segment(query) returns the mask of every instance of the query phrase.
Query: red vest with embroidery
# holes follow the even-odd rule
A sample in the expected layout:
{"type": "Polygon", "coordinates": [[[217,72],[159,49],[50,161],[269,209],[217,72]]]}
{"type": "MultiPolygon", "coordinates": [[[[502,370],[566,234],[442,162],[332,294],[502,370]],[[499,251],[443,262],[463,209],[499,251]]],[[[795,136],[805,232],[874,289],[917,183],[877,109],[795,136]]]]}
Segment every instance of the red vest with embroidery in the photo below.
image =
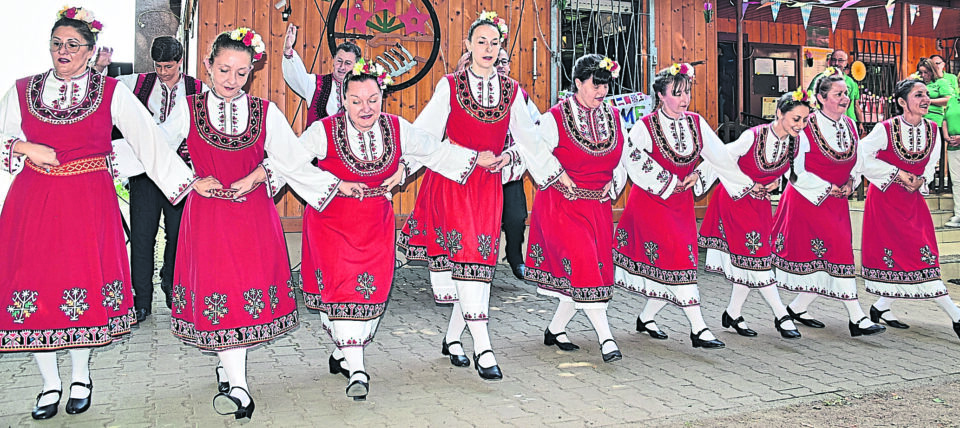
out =
{"type": "Polygon", "coordinates": [[[750,150],[739,158],[738,165],[741,171],[755,182],[766,185],[782,177],[790,167],[790,161],[795,155],[795,147],[797,143],[795,137],[788,137],[788,142],[777,159],[772,162],[767,162],[765,154],[767,146],[767,137],[770,132],[769,125],[762,125],[749,129],[754,132],[755,137],[750,150]]]}
{"type": "Polygon", "coordinates": [[[804,166],[805,170],[810,172],[830,183],[840,186],[845,185],[850,177],[850,173],[855,165],[857,156],[856,149],[860,139],[853,121],[844,115],[841,119],[846,123],[851,135],[852,141],[848,150],[844,152],[838,152],[830,148],[821,131],[816,118],[816,113],[810,113],[809,124],[804,131],[810,143],[810,151],[805,155],[804,166]]]}
{"type": "Polygon", "coordinates": [[[380,127],[383,145],[383,153],[374,153],[375,159],[367,161],[359,158],[354,155],[349,146],[348,135],[348,119],[344,111],[320,120],[323,124],[327,139],[327,154],[325,158],[319,161],[319,167],[331,173],[343,181],[364,183],[371,188],[380,186],[382,182],[398,171],[401,156],[400,135],[400,123],[397,116],[383,113],[375,125],[380,127]]]}
{"type": "Polygon", "coordinates": [[[559,142],[553,153],[573,181],[580,187],[593,190],[600,189],[613,179],[613,171],[618,165],[623,148],[624,137],[621,133],[619,114],[609,105],[603,103],[599,108],[606,109],[603,126],[609,133],[605,139],[593,138],[584,135],[578,130],[575,115],[571,103],[576,101],[571,99],[562,101],[550,109],[559,130],[559,142]]]}
{"type": "Polygon", "coordinates": [[[307,122],[305,128],[310,126],[315,121],[328,117],[328,113],[326,110],[327,102],[331,93],[334,82],[332,74],[316,75],[316,85],[313,99],[307,112],[307,122]]]}
{"type": "Polygon", "coordinates": [[[937,140],[937,133],[938,129],[934,122],[922,118],[923,124],[926,128],[926,145],[924,149],[918,152],[909,151],[903,144],[903,134],[900,121],[892,118],[881,123],[886,130],[888,143],[886,147],[877,153],[877,159],[881,160],[900,169],[919,176],[923,174],[926,167],[931,158],[931,154],[934,145],[937,140]]]}
{"type": "Polygon", "coordinates": [[[684,115],[689,127],[693,134],[692,139],[696,145],[691,154],[683,156],[675,152],[666,139],[658,116],[658,110],[641,118],[652,138],[653,142],[653,149],[650,156],[663,167],[663,169],[679,177],[681,180],[693,172],[698,164],[703,144],[701,139],[700,116],[695,113],[685,112],[684,115]]]}
{"type": "Polygon", "coordinates": [[[111,101],[118,80],[95,73],[90,73],[87,77],[87,90],[78,104],[62,109],[44,104],[41,98],[41,91],[47,79],[52,77],[51,73],[44,73],[17,80],[16,84],[21,112],[21,127],[26,140],[40,143],[52,147],[57,153],[57,158],[61,164],[83,158],[108,154],[112,152],[111,135],[112,126],[111,101]]]}
{"type": "Polygon", "coordinates": [[[265,152],[266,128],[266,117],[269,101],[248,95],[244,95],[248,104],[248,122],[244,131],[235,135],[227,134],[216,129],[211,122],[206,99],[212,92],[207,92],[187,97],[192,124],[187,138],[187,142],[197,177],[212,176],[219,180],[225,187],[246,176],[263,161],[265,152]]]}
{"type": "Polygon", "coordinates": [[[499,76],[500,86],[500,96],[499,103],[492,107],[483,107],[474,99],[471,93],[467,71],[456,72],[445,76],[450,86],[450,103],[451,111],[447,121],[446,132],[448,138],[457,145],[480,152],[489,150],[498,156],[502,151],[510,121],[510,108],[519,91],[519,87],[516,81],[504,76],[499,76]]]}

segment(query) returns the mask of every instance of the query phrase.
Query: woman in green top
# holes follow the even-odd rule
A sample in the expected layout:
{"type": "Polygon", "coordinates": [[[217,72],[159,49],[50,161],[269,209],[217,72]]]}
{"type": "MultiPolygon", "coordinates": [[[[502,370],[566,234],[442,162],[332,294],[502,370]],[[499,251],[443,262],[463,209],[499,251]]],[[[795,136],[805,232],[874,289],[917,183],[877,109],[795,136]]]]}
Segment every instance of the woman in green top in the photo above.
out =
{"type": "Polygon", "coordinates": [[[931,101],[928,114],[923,117],[933,121],[939,126],[942,125],[944,114],[944,109],[953,94],[953,89],[947,80],[942,78],[942,75],[929,59],[923,57],[918,64],[917,68],[917,72],[927,87],[931,101]]]}
{"type": "MultiPolygon", "coordinates": [[[[944,112],[944,119],[942,125],[942,130],[943,142],[947,151],[947,156],[950,174],[952,178],[953,186],[952,192],[954,201],[954,216],[949,219],[944,226],[951,227],[960,228],[960,101],[956,94],[948,102],[944,112]]],[[[948,73],[944,76],[951,76],[948,73]]]]}

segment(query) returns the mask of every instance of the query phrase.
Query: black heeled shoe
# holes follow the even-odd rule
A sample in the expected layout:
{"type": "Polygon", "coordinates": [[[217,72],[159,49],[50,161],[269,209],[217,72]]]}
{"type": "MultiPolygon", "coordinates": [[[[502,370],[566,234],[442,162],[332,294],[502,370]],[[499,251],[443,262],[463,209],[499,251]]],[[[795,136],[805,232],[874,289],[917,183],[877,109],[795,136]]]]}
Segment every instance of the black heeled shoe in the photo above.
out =
{"type": "Polygon", "coordinates": [[[722,315],[722,326],[725,328],[733,327],[739,335],[747,337],[754,337],[758,335],[757,332],[749,328],[742,328],[738,325],[743,322],[744,322],[744,318],[741,316],[734,320],[726,311],[722,315]]]}
{"type": "Polygon", "coordinates": [[[236,419],[251,419],[255,408],[255,403],[248,391],[241,387],[232,387],[230,390],[238,389],[244,392],[251,401],[244,407],[240,399],[225,393],[218,393],[213,400],[213,407],[218,414],[225,416],[230,415],[234,415],[236,419]],[[234,409],[230,411],[221,411],[221,409],[234,409]]]}
{"type": "Polygon", "coordinates": [[[557,337],[562,335],[566,337],[566,332],[562,332],[555,334],[550,332],[548,327],[544,332],[544,345],[551,346],[556,345],[560,349],[564,351],[574,351],[580,349],[580,347],[570,342],[561,342],[557,340],[557,337]]]}
{"type": "Polygon", "coordinates": [[[46,390],[37,395],[37,404],[32,411],[31,416],[36,420],[45,420],[53,417],[58,413],[58,409],[62,395],[62,390],[46,390]],[[40,399],[46,395],[50,394],[55,392],[58,396],[57,402],[41,406],[39,406],[40,399]]]}
{"type": "MultiPolygon", "coordinates": [[[[618,348],[614,350],[607,353],[602,353],[602,354],[602,358],[605,363],[609,363],[615,361],[621,360],[623,356],[621,352],[618,348]]],[[[601,352],[602,352],[603,346],[608,342],[613,342],[616,346],[616,341],[612,338],[601,342],[600,348],[601,352]]]]}
{"type": "Polygon", "coordinates": [[[479,355],[475,354],[473,357],[475,366],[480,377],[486,380],[498,380],[502,379],[502,373],[497,363],[489,367],[481,367],[478,361],[479,357],[480,357],[487,353],[493,353],[492,349],[488,349],[480,353],[479,355]]]}
{"type": "Polygon", "coordinates": [[[449,356],[450,361],[452,365],[459,367],[468,367],[470,363],[469,359],[465,355],[453,354],[449,351],[449,347],[453,345],[460,345],[462,349],[462,343],[459,341],[455,341],[448,343],[446,342],[445,337],[442,343],[441,351],[442,355],[449,356]]]}
{"type": "Polygon", "coordinates": [[[782,328],[781,324],[791,319],[790,315],[786,315],[778,319],[776,317],[774,321],[776,329],[784,339],[797,339],[801,337],[801,333],[797,329],[791,330],[787,330],[782,328]]]}
{"type": "Polygon", "coordinates": [[[690,336],[693,348],[715,349],[724,348],[725,344],[721,341],[717,339],[709,340],[704,340],[699,337],[704,333],[710,330],[708,328],[704,328],[699,332],[695,334],[691,332],[690,336]]]}
{"type": "Polygon", "coordinates": [[[668,335],[659,329],[655,330],[650,329],[646,327],[648,323],[653,323],[656,321],[651,320],[644,322],[638,317],[636,324],[636,331],[643,333],[648,333],[652,338],[660,340],[666,340],[668,337],[668,335]]]}
{"type": "MultiPolygon", "coordinates": [[[[341,374],[349,380],[350,375],[348,371],[342,367],[342,363],[346,360],[344,359],[336,359],[332,354],[329,358],[329,372],[332,374],[341,374]]],[[[224,390],[220,392],[225,392],[224,390]]]]}
{"type": "Polygon", "coordinates": [[[953,324],[952,324],[954,332],[957,334],[958,338],[960,338],[960,322],[953,322],[953,324]]]}
{"type": "Polygon", "coordinates": [[[893,328],[902,329],[908,329],[909,325],[898,320],[888,320],[883,318],[883,314],[890,311],[890,309],[879,311],[875,306],[871,306],[869,311],[870,319],[873,323],[878,323],[882,321],[889,326],[893,328]]]}
{"type": "Polygon", "coordinates": [[[878,324],[874,324],[866,328],[859,327],[859,323],[867,319],[867,317],[865,316],[855,323],[851,321],[849,324],[849,328],[851,336],[855,337],[863,335],[871,335],[881,333],[887,329],[883,326],[878,324]]]}
{"type": "Polygon", "coordinates": [[[66,413],[71,414],[79,414],[85,412],[90,407],[92,399],[92,392],[93,386],[90,378],[89,383],[77,382],[73,382],[70,386],[72,390],[72,386],[79,386],[88,389],[89,393],[86,398],[69,398],[65,408],[66,413]]]}
{"type": "Polygon", "coordinates": [[[369,386],[370,376],[364,371],[356,371],[351,374],[350,378],[358,374],[362,374],[366,377],[366,381],[354,380],[349,383],[346,389],[346,395],[356,401],[365,401],[367,395],[369,391],[369,386]]]}
{"type": "MultiPolygon", "coordinates": [[[[215,370],[217,381],[217,388],[218,392],[222,393],[226,393],[230,390],[229,382],[221,377],[220,372],[223,368],[222,365],[218,365],[215,370]]],[[[224,373],[224,377],[226,376],[224,373]]]]}
{"type": "Polygon", "coordinates": [[[795,313],[788,305],[786,309],[789,315],[793,320],[798,322],[808,327],[815,328],[824,328],[825,324],[815,319],[811,318],[801,318],[801,315],[808,313],[805,311],[799,313],[795,313]]]}

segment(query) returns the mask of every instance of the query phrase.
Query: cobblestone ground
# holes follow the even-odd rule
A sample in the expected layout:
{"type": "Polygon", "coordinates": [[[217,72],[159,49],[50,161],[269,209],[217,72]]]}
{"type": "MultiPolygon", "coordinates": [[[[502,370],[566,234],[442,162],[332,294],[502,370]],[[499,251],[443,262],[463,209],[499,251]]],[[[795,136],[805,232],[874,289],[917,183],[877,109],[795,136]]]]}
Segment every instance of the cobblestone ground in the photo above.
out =
{"type": "MultiPolygon", "coordinates": [[[[809,311],[828,325],[823,330],[803,329],[802,340],[783,341],[773,328],[773,316],[758,294],[752,292],[743,314],[760,337],[746,338],[721,328],[719,320],[727,301],[730,286],[718,275],[700,273],[704,316],[718,337],[727,343],[727,349],[708,351],[691,348],[688,327],[680,311],[668,305],[657,319],[670,338],[660,342],[634,331],[634,322],[644,299],[622,292],[616,293],[609,309],[611,325],[625,359],[606,365],[600,358],[597,341],[585,316],[578,314],[568,328],[569,337],[583,349],[568,354],[542,344],[542,335],[557,302],[537,295],[534,288],[513,278],[507,266],[500,265],[493,286],[490,330],[504,378],[498,382],[481,381],[473,368],[455,368],[438,351],[450,308],[434,306],[425,268],[405,266],[397,270],[391,301],[375,341],[367,349],[367,370],[372,378],[369,400],[357,403],[344,397],[345,379],[327,372],[327,359],[332,349],[329,338],[321,333],[319,317],[301,308],[303,325],[290,335],[249,353],[248,376],[257,407],[252,426],[315,426],[333,423],[349,426],[586,426],[675,424],[826,399],[841,394],[878,392],[957,379],[960,374],[960,343],[947,318],[933,302],[898,302],[894,310],[913,327],[905,331],[889,330],[880,336],[851,339],[841,303],[820,298],[809,311]]],[[[153,315],[124,342],[95,352],[91,369],[95,385],[92,409],[81,415],[59,414],[43,426],[221,426],[235,423],[214,413],[210,402],[215,392],[214,359],[180,343],[169,332],[170,317],[158,288],[153,315]]],[[[35,425],[29,414],[40,387],[40,378],[30,354],[0,355],[0,426],[35,425]]],[[[64,387],[69,381],[69,359],[60,354],[64,387]]],[[[865,310],[876,299],[863,293],[865,310]]],[[[463,335],[469,353],[472,349],[468,333],[463,335]]]]}

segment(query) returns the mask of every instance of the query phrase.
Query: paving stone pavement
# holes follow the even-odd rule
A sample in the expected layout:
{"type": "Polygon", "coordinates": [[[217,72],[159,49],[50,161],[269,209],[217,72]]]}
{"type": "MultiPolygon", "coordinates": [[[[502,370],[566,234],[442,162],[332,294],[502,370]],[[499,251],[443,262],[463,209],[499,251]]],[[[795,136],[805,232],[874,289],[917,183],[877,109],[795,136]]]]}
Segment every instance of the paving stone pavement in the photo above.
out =
{"type": "MultiPolygon", "coordinates": [[[[345,379],[327,372],[327,359],[333,346],[320,328],[319,317],[301,308],[302,327],[277,341],[249,352],[248,381],[257,406],[252,426],[314,426],[333,423],[348,426],[586,426],[653,425],[787,405],[829,397],[833,393],[880,391],[960,377],[960,343],[944,313],[931,301],[899,302],[893,307],[911,329],[852,339],[841,303],[820,298],[809,311],[828,325],[822,330],[802,328],[803,338],[795,341],[782,340],[773,328],[773,316],[757,292],[750,295],[743,314],[760,337],[746,338],[721,328],[719,320],[729,298],[729,285],[721,276],[699,272],[703,310],[709,326],[728,347],[718,351],[691,348],[688,325],[680,310],[668,305],[657,319],[670,338],[660,342],[633,330],[643,299],[618,290],[609,309],[610,322],[625,359],[608,365],[600,359],[598,342],[584,314],[578,314],[568,327],[569,337],[583,348],[570,354],[542,344],[542,332],[552,316],[556,301],[537,295],[534,287],[514,279],[506,265],[499,265],[492,293],[490,327],[496,354],[505,378],[498,382],[482,381],[473,368],[455,368],[438,351],[450,308],[434,306],[425,268],[406,266],[398,269],[389,306],[374,342],[367,349],[366,365],[372,379],[369,400],[357,403],[344,397],[345,379]]],[[[92,409],[81,415],[68,415],[62,410],[54,419],[38,423],[28,416],[42,382],[30,354],[0,354],[0,426],[231,426],[234,421],[215,414],[210,403],[215,392],[215,358],[180,343],[169,331],[170,316],[158,291],[153,315],[124,342],[94,352],[92,374],[95,385],[92,409]]],[[[61,373],[65,388],[69,381],[69,359],[61,352],[61,373]]],[[[864,293],[860,286],[865,310],[876,298],[864,293]]],[[[468,353],[472,351],[469,334],[463,335],[468,353]]],[[[785,302],[793,295],[783,292],[785,302]]]]}

